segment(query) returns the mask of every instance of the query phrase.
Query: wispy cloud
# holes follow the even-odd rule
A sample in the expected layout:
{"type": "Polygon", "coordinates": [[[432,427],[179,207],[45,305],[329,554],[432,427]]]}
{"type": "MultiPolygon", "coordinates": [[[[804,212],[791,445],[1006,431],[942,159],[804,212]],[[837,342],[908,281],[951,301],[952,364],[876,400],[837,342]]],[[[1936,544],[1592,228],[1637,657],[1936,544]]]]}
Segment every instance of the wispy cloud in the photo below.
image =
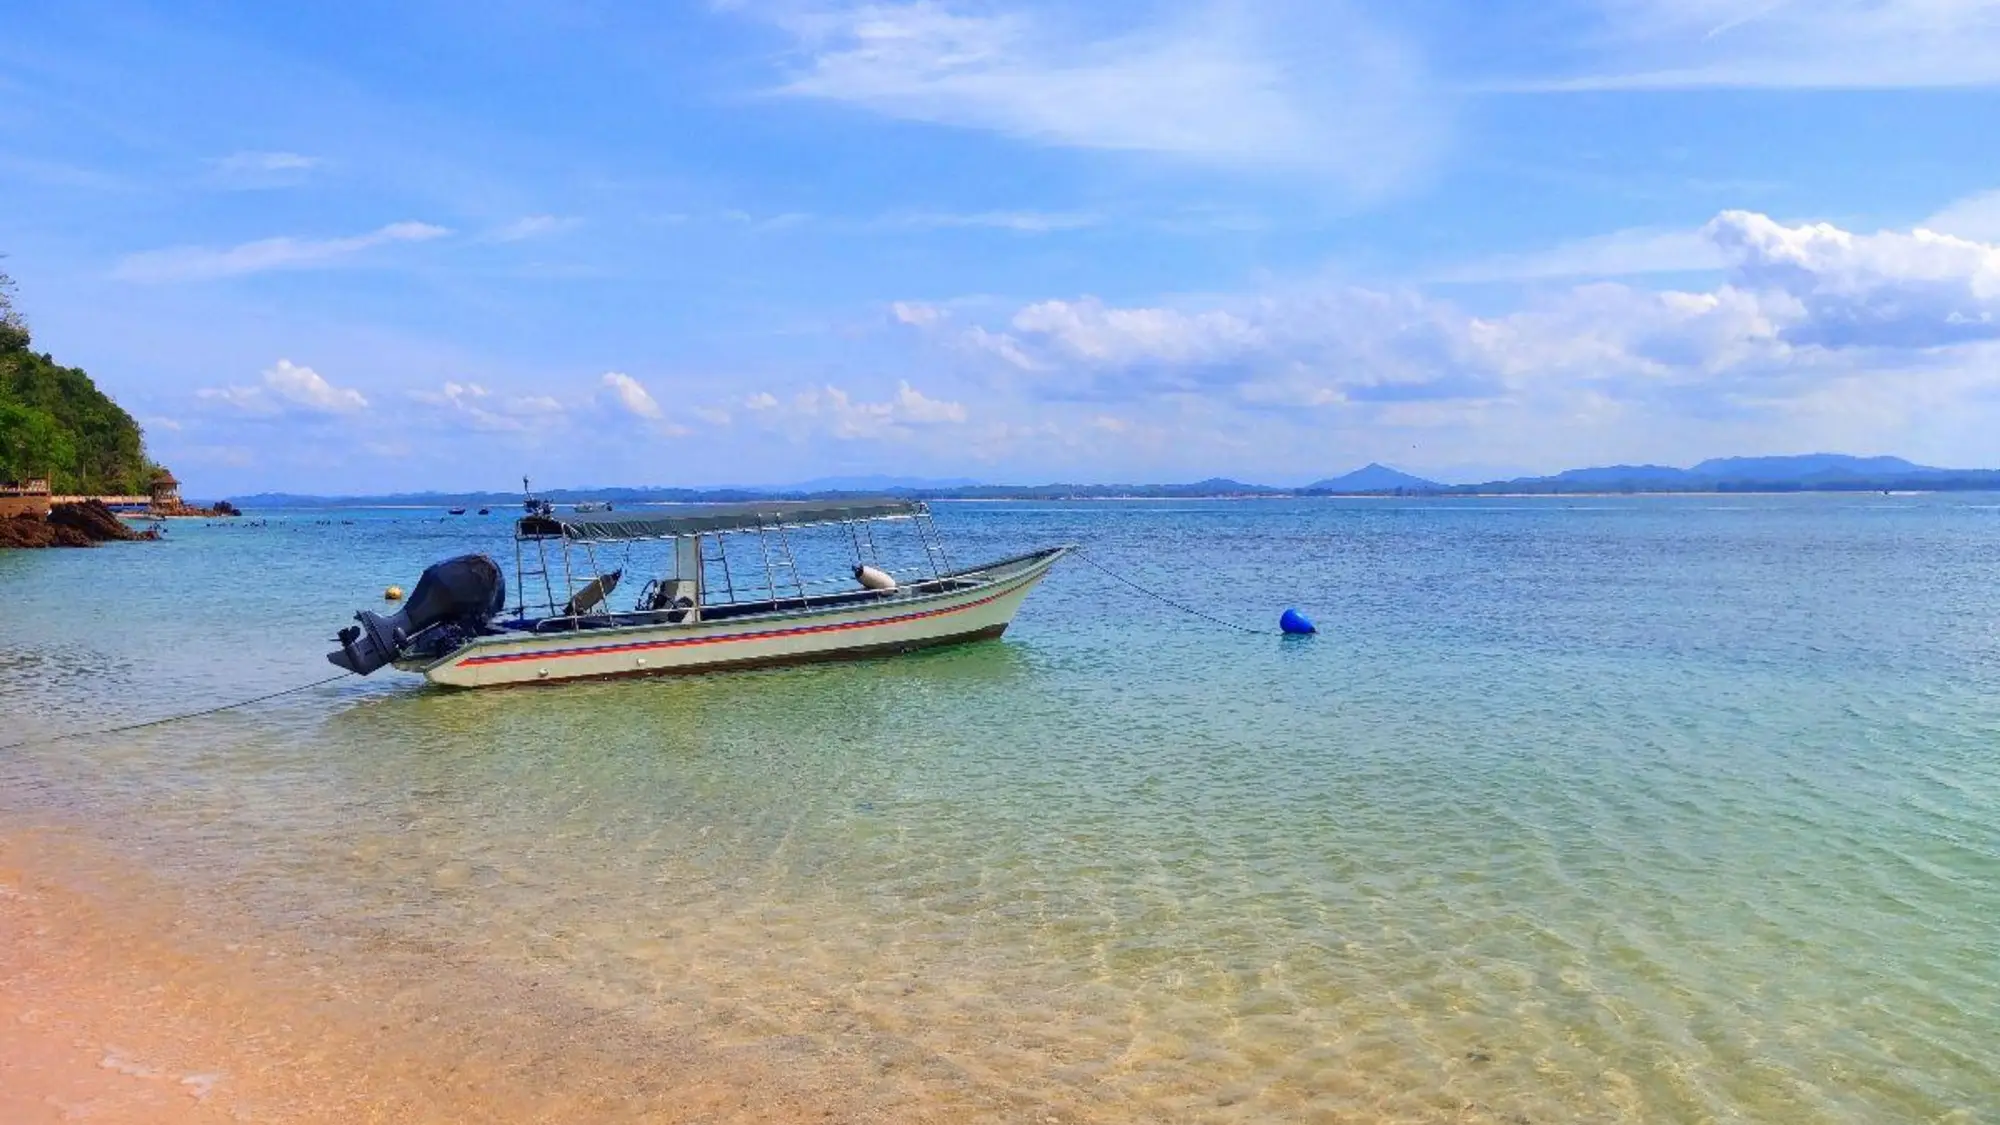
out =
{"type": "Polygon", "coordinates": [[[331,239],[269,238],[225,248],[189,246],[142,252],[125,257],[112,272],[120,280],[149,283],[211,279],[285,269],[302,269],[328,266],[375,248],[396,243],[430,241],[453,233],[446,227],[411,221],[390,224],[363,235],[331,239]]]}
{"type": "Polygon", "coordinates": [[[486,236],[489,241],[502,242],[514,242],[551,236],[571,230],[581,225],[582,219],[575,217],[539,214],[526,216],[496,228],[486,236]]]}
{"type": "MultiPolygon", "coordinates": [[[[1051,146],[1147,153],[1215,166],[1322,171],[1365,190],[1397,182],[1425,159],[1436,132],[1437,118],[1413,52],[1343,3],[1214,4],[1180,20],[1094,34],[1038,11],[932,0],[872,4],[833,0],[816,4],[737,4],[781,28],[794,41],[795,62],[779,93],[848,103],[896,118],[987,131],[1051,146]]],[[[1072,22],[1093,13],[1071,11],[1072,22]]]]}
{"type": "Polygon", "coordinates": [[[1038,234],[1077,230],[1099,225],[1101,216],[1084,212],[990,211],[963,213],[926,211],[901,213],[886,216],[876,222],[876,227],[888,229],[927,230],[977,228],[995,229],[1027,234],[1038,234]]]}
{"type": "Polygon", "coordinates": [[[549,396],[521,396],[511,397],[496,395],[478,383],[447,381],[435,390],[421,390],[409,392],[410,399],[439,409],[443,416],[482,432],[517,432],[559,421],[563,415],[563,408],[560,402],[549,396]]]}
{"type": "Polygon", "coordinates": [[[1443,270],[1431,278],[1438,282],[1462,283],[1629,276],[1662,273],[1720,270],[1725,263],[1722,253],[1702,231],[1634,228],[1566,242],[1543,250],[1516,254],[1497,255],[1443,270]]]}
{"type": "Polygon", "coordinates": [[[309,172],[324,165],[324,159],[297,153],[278,151],[240,151],[211,161],[210,179],[218,186],[242,190],[264,189],[293,186],[303,181],[309,172]]]}
{"type": "Polygon", "coordinates": [[[1602,23],[1587,43],[1600,60],[1583,75],[1518,83],[1512,88],[1547,91],[1719,87],[1813,88],[1895,88],[1984,86],[2000,84],[2000,5],[1988,0],[1659,0],[1593,0],[1602,23]]]}
{"type": "Polygon", "coordinates": [[[1957,200],[1931,216],[1920,225],[1927,229],[1967,239],[2000,244],[2000,188],[1980,193],[1957,200]]]}

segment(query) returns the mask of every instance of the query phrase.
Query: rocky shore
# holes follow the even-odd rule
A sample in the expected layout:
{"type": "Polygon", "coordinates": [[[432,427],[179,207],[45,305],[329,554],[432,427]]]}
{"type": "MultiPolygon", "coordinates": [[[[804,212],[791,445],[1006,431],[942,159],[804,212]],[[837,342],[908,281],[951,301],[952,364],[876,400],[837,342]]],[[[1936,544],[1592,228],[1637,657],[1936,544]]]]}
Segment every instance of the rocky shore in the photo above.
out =
{"type": "Polygon", "coordinates": [[[55,504],[46,516],[24,515],[0,519],[0,548],[89,547],[105,542],[159,539],[158,530],[138,531],[127,525],[101,501],[55,504]]]}

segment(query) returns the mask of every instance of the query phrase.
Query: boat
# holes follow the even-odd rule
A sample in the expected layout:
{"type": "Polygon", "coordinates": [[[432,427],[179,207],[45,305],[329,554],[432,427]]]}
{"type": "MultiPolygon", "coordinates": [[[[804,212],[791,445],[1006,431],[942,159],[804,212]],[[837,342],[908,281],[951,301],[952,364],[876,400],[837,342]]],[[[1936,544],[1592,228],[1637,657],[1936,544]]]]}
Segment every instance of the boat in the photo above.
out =
{"type": "Polygon", "coordinates": [[[448,509],[448,515],[459,516],[466,514],[466,508],[462,507],[452,507],[448,509]]]}
{"type": "Polygon", "coordinates": [[[485,516],[490,515],[490,509],[486,507],[482,507],[478,509],[477,514],[481,516],[485,516]]]}
{"type": "Polygon", "coordinates": [[[901,498],[664,506],[643,511],[563,513],[531,496],[514,528],[515,600],[510,607],[504,568],[487,555],[465,555],[431,565],[397,614],[357,613],[326,658],[337,667],[365,676],[389,665],[441,685],[465,688],[726,670],[894,653],[1000,637],[1031,590],[1073,546],[1061,545],[967,567],[953,566],[925,503],[901,498]],[[839,571],[826,578],[803,578],[801,559],[839,571]],[[625,601],[620,592],[645,574],[637,599],[625,601]]]}
{"type": "Polygon", "coordinates": [[[602,502],[588,501],[579,503],[574,506],[574,512],[581,513],[607,512],[613,510],[613,505],[609,502],[602,502]]]}

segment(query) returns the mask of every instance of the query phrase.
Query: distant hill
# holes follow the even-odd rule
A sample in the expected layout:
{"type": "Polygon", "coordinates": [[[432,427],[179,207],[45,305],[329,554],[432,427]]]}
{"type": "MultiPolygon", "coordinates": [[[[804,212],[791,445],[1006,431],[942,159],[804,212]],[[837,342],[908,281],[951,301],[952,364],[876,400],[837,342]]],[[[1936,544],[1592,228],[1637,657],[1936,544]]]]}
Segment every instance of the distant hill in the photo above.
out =
{"type": "MultiPolygon", "coordinates": [[[[1407,495],[1460,496],[1507,494],[1842,491],[1893,490],[1918,491],[2000,490],[2000,470],[1939,470],[1899,458],[1814,454],[1797,456],[1714,459],[1687,469],[1649,464],[1579,468],[1552,475],[1455,486],[1440,484],[1377,464],[1298,489],[1284,489],[1217,477],[1184,484],[1088,484],[994,485],[868,476],[823,478],[790,488],[593,488],[538,490],[539,495],[561,506],[588,500],[618,504],[703,503],[774,499],[834,499],[886,495],[935,500],[985,500],[1198,499],[1399,493],[1407,495]],[[867,485],[859,488],[817,488],[829,484],[867,485]]],[[[268,493],[228,498],[240,507],[261,509],[339,505],[487,506],[504,513],[518,512],[521,494],[510,491],[331,497],[268,493]]]]}
{"type": "Polygon", "coordinates": [[[1371,463],[1361,468],[1343,475],[1318,481],[1305,487],[1308,492],[1351,493],[1394,492],[1399,490],[1428,492],[1441,490],[1446,486],[1376,463],[1371,463]]]}
{"type": "Polygon", "coordinates": [[[30,332],[11,307],[9,278],[0,273],[0,480],[21,480],[48,475],[55,493],[143,494],[155,468],[146,457],[140,428],[132,417],[98,389],[85,371],[57,364],[49,354],[32,351],[30,332]]]}
{"type": "Polygon", "coordinates": [[[1693,476],[1714,479],[1736,479],[1805,480],[1819,478],[1902,476],[1946,471],[1915,464],[1902,458],[1889,456],[1861,457],[1837,454],[1810,454],[1791,456],[1719,458],[1704,461],[1687,471],[1693,476]]]}
{"type": "Polygon", "coordinates": [[[1688,469],[1656,465],[1619,465],[1570,470],[1550,476],[1523,478],[1456,487],[1448,491],[1460,494],[1612,492],[1929,490],[1982,489],[2000,487],[2000,474],[1989,470],[1949,470],[1923,466],[1898,457],[1860,457],[1838,454],[1708,459],[1688,469]]]}

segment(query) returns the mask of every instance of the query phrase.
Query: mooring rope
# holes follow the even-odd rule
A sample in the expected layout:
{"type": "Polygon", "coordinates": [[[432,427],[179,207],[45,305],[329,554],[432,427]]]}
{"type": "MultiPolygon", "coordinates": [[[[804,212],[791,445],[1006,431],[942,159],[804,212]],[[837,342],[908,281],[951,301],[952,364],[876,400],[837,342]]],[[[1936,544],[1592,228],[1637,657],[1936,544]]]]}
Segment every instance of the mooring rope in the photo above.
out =
{"type": "Polygon", "coordinates": [[[1216,617],[1170,598],[1126,578],[1100,563],[1079,547],[1073,552],[1076,556],[1106,575],[1138,592],[1188,614],[1226,628],[1253,635],[1264,635],[1268,631],[1243,625],[1216,617]]]}
{"type": "Polygon", "coordinates": [[[353,675],[350,671],[340,673],[329,677],[253,698],[150,720],[102,729],[74,731],[27,739],[0,745],[0,750],[10,750],[31,745],[49,744],[79,738],[117,734],[184,721],[248,706],[319,687],[353,675]]]}

